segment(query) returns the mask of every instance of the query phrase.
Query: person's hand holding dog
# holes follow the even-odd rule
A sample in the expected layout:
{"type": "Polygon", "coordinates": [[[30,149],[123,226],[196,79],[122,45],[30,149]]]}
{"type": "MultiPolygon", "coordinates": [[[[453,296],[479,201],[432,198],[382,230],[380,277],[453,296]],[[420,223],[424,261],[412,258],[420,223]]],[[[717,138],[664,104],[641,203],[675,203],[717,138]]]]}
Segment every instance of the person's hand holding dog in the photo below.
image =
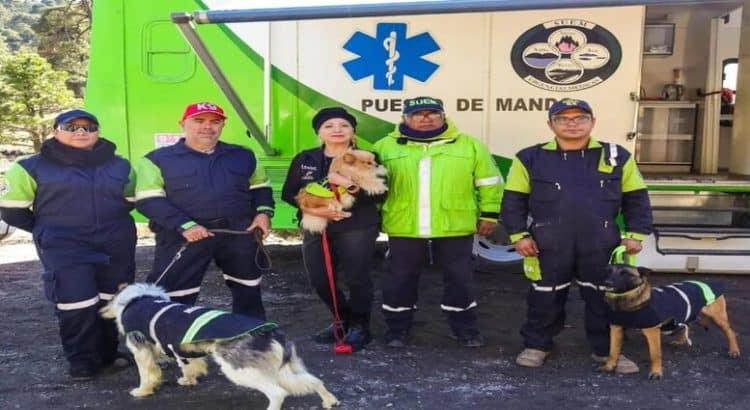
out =
{"type": "Polygon", "coordinates": [[[189,242],[196,242],[206,238],[214,236],[214,234],[204,227],[200,225],[195,225],[187,229],[182,232],[182,236],[189,242]]]}
{"type": "Polygon", "coordinates": [[[642,245],[641,241],[634,239],[626,238],[621,240],[621,245],[626,246],[626,253],[633,255],[639,253],[642,249],[642,245]]]}
{"type": "Polygon", "coordinates": [[[539,252],[537,245],[534,239],[530,237],[526,237],[516,242],[515,247],[516,252],[525,257],[529,257],[538,256],[539,252]]]}
{"type": "Polygon", "coordinates": [[[351,212],[341,211],[337,211],[333,209],[326,207],[313,208],[300,206],[301,211],[304,213],[324,218],[335,221],[339,221],[343,219],[351,216],[351,212]]]}

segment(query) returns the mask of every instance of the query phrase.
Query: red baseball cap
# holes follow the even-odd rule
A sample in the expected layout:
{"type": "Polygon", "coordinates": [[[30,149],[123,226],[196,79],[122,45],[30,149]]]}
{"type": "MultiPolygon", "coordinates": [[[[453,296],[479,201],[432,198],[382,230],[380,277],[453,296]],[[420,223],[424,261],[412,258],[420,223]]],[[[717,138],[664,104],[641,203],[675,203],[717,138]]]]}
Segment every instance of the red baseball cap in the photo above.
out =
{"type": "Polygon", "coordinates": [[[222,108],[215,104],[207,102],[197,102],[199,103],[194,103],[187,106],[183,114],[182,119],[183,121],[188,118],[201,114],[206,113],[211,113],[217,115],[223,119],[227,119],[222,108]]]}

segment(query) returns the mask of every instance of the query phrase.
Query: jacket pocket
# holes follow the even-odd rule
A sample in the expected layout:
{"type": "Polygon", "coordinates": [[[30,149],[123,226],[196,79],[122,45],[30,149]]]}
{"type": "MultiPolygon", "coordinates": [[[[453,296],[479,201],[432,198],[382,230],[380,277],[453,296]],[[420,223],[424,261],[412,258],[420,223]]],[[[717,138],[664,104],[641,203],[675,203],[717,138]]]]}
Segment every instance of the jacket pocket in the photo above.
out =
{"type": "Polygon", "coordinates": [[[406,157],[408,156],[408,152],[404,150],[400,150],[396,151],[389,151],[379,154],[381,163],[387,163],[391,161],[406,157]]]}
{"type": "Polygon", "coordinates": [[[238,164],[232,163],[227,166],[227,170],[226,175],[230,185],[239,189],[245,191],[249,190],[250,184],[250,172],[249,167],[243,167],[242,164],[238,164]]]}
{"type": "Polygon", "coordinates": [[[383,231],[391,235],[406,234],[411,234],[415,232],[414,225],[416,214],[416,207],[413,203],[396,200],[391,200],[385,202],[382,208],[382,223],[383,231]]]}
{"type": "Polygon", "coordinates": [[[475,231],[478,217],[477,207],[475,199],[473,195],[464,195],[446,194],[445,191],[441,199],[441,218],[442,226],[434,227],[438,229],[443,229],[448,232],[453,232],[470,233],[475,231]]]}
{"type": "Polygon", "coordinates": [[[167,171],[163,171],[165,186],[168,196],[170,191],[177,192],[196,187],[199,182],[197,179],[197,170],[183,168],[181,169],[174,169],[167,171]]]}
{"type": "Polygon", "coordinates": [[[606,201],[620,201],[622,194],[622,181],[620,175],[606,174],[600,174],[599,178],[600,198],[606,201]]]}
{"type": "Polygon", "coordinates": [[[547,178],[531,177],[531,187],[529,197],[530,201],[533,202],[537,201],[544,202],[556,201],[560,199],[562,192],[562,185],[557,181],[551,178],[547,178]]]}
{"type": "Polygon", "coordinates": [[[104,190],[111,193],[113,195],[118,198],[124,198],[125,185],[127,185],[129,176],[126,174],[124,175],[116,169],[112,167],[107,167],[105,173],[107,179],[104,184],[104,190]]]}

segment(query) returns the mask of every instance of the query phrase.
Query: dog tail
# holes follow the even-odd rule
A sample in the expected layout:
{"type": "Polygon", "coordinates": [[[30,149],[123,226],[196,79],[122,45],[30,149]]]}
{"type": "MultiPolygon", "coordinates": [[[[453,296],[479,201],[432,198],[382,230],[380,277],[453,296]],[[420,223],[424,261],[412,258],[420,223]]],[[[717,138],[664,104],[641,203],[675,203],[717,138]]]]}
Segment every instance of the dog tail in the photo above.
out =
{"type": "Polygon", "coordinates": [[[306,368],[304,364],[297,354],[295,344],[289,341],[285,347],[284,362],[284,366],[289,366],[290,370],[295,373],[300,373],[307,372],[306,368]]]}

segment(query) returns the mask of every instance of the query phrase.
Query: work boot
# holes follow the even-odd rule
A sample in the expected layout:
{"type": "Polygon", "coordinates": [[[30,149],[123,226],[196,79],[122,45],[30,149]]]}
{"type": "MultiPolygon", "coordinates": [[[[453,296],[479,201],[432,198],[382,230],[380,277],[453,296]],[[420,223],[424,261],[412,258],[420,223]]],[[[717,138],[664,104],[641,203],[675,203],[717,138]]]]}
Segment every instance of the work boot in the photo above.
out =
{"type": "Polygon", "coordinates": [[[134,359],[130,354],[117,351],[110,357],[104,358],[102,361],[102,368],[108,368],[114,370],[121,370],[129,367],[134,364],[134,359]]]}
{"type": "Polygon", "coordinates": [[[516,363],[521,366],[526,367],[534,368],[542,366],[546,358],[549,356],[550,352],[537,349],[526,348],[516,357],[516,363]]]}
{"type": "MultiPolygon", "coordinates": [[[[618,358],[617,363],[615,369],[615,373],[622,374],[629,374],[636,373],[640,370],[636,363],[629,359],[625,356],[621,354],[618,358]]],[[[591,357],[595,362],[604,364],[608,361],[608,356],[600,356],[592,353],[591,357]]]]}
{"type": "Polygon", "coordinates": [[[483,347],[485,344],[484,339],[480,333],[477,329],[466,329],[455,335],[456,339],[461,346],[468,348],[476,348],[483,347]]]}
{"type": "Polygon", "coordinates": [[[93,379],[97,372],[97,368],[93,364],[86,362],[82,362],[78,363],[71,363],[69,367],[68,373],[73,381],[80,382],[89,381],[93,379]]]}
{"type": "Polygon", "coordinates": [[[345,322],[343,325],[343,329],[341,328],[342,324],[332,324],[323,329],[314,335],[313,334],[313,339],[316,343],[323,344],[332,344],[337,341],[336,336],[334,329],[337,329],[338,335],[343,338],[345,336],[348,326],[345,322]],[[337,328],[333,327],[337,325],[337,328]]]}
{"type": "Polygon", "coordinates": [[[352,347],[355,352],[360,350],[364,348],[368,344],[373,340],[368,327],[363,325],[357,324],[353,324],[349,329],[349,331],[344,339],[344,343],[352,346],[352,347]]]}
{"type": "Polygon", "coordinates": [[[385,342],[387,347],[392,348],[402,348],[406,346],[408,342],[408,332],[394,331],[388,330],[385,336],[385,342]]]}

